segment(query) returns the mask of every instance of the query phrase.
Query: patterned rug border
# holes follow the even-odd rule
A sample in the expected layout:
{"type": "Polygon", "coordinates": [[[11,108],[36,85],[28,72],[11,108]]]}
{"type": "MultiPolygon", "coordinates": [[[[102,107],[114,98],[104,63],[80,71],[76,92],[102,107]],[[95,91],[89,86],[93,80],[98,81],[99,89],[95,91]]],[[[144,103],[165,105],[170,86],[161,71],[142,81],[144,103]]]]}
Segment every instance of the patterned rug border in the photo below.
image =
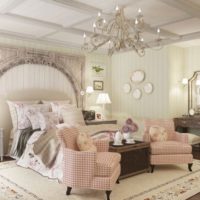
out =
{"type": "MultiPolygon", "coordinates": [[[[122,200],[132,200],[137,197],[141,196],[145,194],[153,191],[160,188],[172,183],[180,180],[187,177],[195,174],[199,172],[200,172],[200,169],[196,169],[196,170],[184,175],[177,178],[171,180],[167,182],[151,188],[149,189],[134,195],[124,199],[122,200]]],[[[200,160],[194,160],[193,164],[195,162],[196,162],[200,164],[200,160]]]]}
{"type": "MultiPolygon", "coordinates": [[[[44,199],[39,197],[35,194],[26,189],[14,182],[8,178],[2,175],[0,175],[1,178],[7,181],[11,184],[15,186],[23,191],[27,194],[31,196],[37,200],[44,200],[44,199]]],[[[18,167],[20,166],[17,166],[15,161],[5,161],[7,162],[0,163],[1,166],[6,166],[6,165],[10,167],[7,167],[6,169],[10,168],[8,169],[18,167]],[[15,164],[15,166],[9,166],[11,164],[15,164]]],[[[1,168],[0,169],[0,170],[4,170],[6,168],[1,168]]]]}
{"type": "MultiPolygon", "coordinates": [[[[196,170],[184,175],[177,178],[171,180],[167,182],[151,188],[149,189],[134,195],[124,199],[122,200],[132,200],[136,198],[146,194],[155,190],[163,187],[174,182],[178,181],[182,179],[190,176],[193,175],[198,174],[196,173],[200,172],[200,169],[196,169],[196,170]]],[[[33,193],[21,186],[16,183],[8,178],[2,175],[0,175],[1,178],[7,181],[11,184],[22,190],[24,192],[32,197],[37,200],[43,200],[45,199],[41,198],[35,194],[33,193]]],[[[15,161],[8,161],[6,162],[0,163],[1,166],[7,166],[5,165],[15,164],[15,161]]],[[[16,165],[14,166],[6,167],[7,170],[9,168],[20,167],[16,165]]],[[[194,160],[193,164],[195,162],[199,164],[200,164],[200,160],[194,160]]],[[[0,170],[2,170],[6,168],[0,168],[0,170]]]]}

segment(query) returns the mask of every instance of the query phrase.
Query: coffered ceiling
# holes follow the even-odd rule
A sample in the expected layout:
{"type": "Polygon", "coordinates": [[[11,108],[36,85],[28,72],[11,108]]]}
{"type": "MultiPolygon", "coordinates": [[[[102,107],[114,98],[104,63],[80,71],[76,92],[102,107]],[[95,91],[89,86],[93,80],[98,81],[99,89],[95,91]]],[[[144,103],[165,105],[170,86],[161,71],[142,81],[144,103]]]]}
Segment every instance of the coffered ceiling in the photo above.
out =
{"type": "MultiPolygon", "coordinates": [[[[54,44],[63,45],[67,47],[74,46],[80,47],[83,42],[83,33],[91,34],[93,22],[97,15],[97,11],[102,11],[103,15],[108,19],[112,17],[114,13],[116,5],[123,6],[125,7],[125,15],[133,20],[137,13],[138,8],[141,8],[146,24],[145,31],[146,31],[145,35],[148,41],[155,38],[155,36],[157,27],[161,28],[161,36],[165,39],[164,43],[168,44],[185,41],[189,44],[188,41],[200,38],[200,0],[0,0],[0,36],[17,37],[15,38],[37,41],[46,42],[54,44]]],[[[191,42],[191,45],[200,43],[197,39],[198,42],[191,42]]]]}

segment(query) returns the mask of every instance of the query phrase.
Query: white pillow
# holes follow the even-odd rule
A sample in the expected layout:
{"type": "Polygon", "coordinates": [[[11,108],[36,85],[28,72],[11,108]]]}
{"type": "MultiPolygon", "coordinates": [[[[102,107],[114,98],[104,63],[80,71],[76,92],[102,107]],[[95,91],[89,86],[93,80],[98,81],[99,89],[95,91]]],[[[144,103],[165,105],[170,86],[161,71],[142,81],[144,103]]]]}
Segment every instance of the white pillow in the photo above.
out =
{"type": "Polygon", "coordinates": [[[11,117],[13,129],[16,130],[18,129],[18,122],[17,111],[15,105],[18,104],[22,104],[26,105],[35,104],[39,103],[39,101],[7,101],[7,105],[8,104],[11,117]]]}
{"type": "Polygon", "coordinates": [[[52,113],[53,112],[57,114],[58,114],[60,123],[64,122],[63,121],[63,118],[61,112],[62,109],[65,108],[67,109],[73,107],[75,108],[76,106],[73,104],[66,103],[68,102],[67,101],[63,102],[51,102],[52,113]]]}
{"type": "Polygon", "coordinates": [[[61,113],[64,123],[65,123],[72,126],[83,125],[85,125],[85,122],[83,117],[82,110],[80,108],[74,107],[65,107],[61,109],[61,113]]]}
{"type": "MultiPolygon", "coordinates": [[[[49,106],[44,104],[38,104],[26,105],[22,104],[19,104],[15,105],[15,107],[17,111],[18,128],[19,129],[25,129],[29,127],[31,127],[31,122],[28,117],[27,114],[28,113],[30,113],[30,115],[33,115],[37,113],[38,112],[49,112],[49,106]]],[[[35,128],[35,123],[34,126],[35,128]]]]}
{"type": "Polygon", "coordinates": [[[189,144],[194,145],[195,144],[199,144],[200,142],[200,136],[193,134],[187,133],[188,137],[188,140],[189,144]]]}
{"type": "Polygon", "coordinates": [[[59,123],[59,119],[57,114],[52,112],[44,113],[39,112],[38,114],[39,122],[39,123],[41,130],[47,130],[56,128],[56,125],[60,124],[59,123]]]}
{"type": "Polygon", "coordinates": [[[70,100],[42,100],[41,102],[44,104],[48,104],[50,108],[50,111],[53,111],[54,108],[54,112],[57,112],[55,111],[57,107],[55,107],[63,104],[70,104],[70,100]],[[54,107],[55,106],[53,109],[52,108],[52,103],[54,107]]]}

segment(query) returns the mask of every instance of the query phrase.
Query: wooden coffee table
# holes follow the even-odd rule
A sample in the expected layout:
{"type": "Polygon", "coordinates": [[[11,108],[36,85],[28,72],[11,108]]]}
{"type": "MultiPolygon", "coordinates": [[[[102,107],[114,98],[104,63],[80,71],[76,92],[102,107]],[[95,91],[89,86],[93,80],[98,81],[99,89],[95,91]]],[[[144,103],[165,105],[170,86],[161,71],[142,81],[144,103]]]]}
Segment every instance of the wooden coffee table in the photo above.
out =
{"type": "Polygon", "coordinates": [[[135,141],[135,144],[125,144],[122,146],[114,146],[112,141],[110,144],[109,151],[113,152],[117,152],[121,154],[121,173],[119,179],[121,179],[137,174],[145,172],[149,172],[150,166],[150,159],[149,155],[150,149],[150,144],[145,142],[137,141],[135,141]]]}

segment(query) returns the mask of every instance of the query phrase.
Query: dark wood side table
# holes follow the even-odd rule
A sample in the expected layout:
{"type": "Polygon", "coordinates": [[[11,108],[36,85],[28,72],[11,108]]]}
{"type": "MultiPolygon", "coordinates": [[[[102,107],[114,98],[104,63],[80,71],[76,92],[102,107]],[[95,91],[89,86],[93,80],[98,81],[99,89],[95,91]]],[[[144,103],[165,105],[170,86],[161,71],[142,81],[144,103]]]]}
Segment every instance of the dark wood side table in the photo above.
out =
{"type": "Polygon", "coordinates": [[[189,128],[198,129],[200,129],[200,117],[198,116],[199,117],[193,116],[194,117],[190,116],[184,116],[186,117],[182,117],[174,118],[175,130],[180,132],[184,132],[187,133],[189,128]]]}
{"type": "Polygon", "coordinates": [[[135,141],[135,144],[125,144],[122,146],[115,146],[111,145],[114,143],[110,143],[109,151],[113,152],[117,152],[121,154],[121,174],[119,178],[120,179],[121,179],[137,174],[145,172],[149,172],[150,166],[150,155],[149,157],[150,149],[150,144],[145,142],[137,141],[135,141]]]}
{"type": "Polygon", "coordinates": [[[112,119],[108,120],[110,119],[106,120],[92,120],[88,121],[88,120],[85,121],[86,125],[92,125],[107,124],[117,124],[117,120],[112,119]]]}

